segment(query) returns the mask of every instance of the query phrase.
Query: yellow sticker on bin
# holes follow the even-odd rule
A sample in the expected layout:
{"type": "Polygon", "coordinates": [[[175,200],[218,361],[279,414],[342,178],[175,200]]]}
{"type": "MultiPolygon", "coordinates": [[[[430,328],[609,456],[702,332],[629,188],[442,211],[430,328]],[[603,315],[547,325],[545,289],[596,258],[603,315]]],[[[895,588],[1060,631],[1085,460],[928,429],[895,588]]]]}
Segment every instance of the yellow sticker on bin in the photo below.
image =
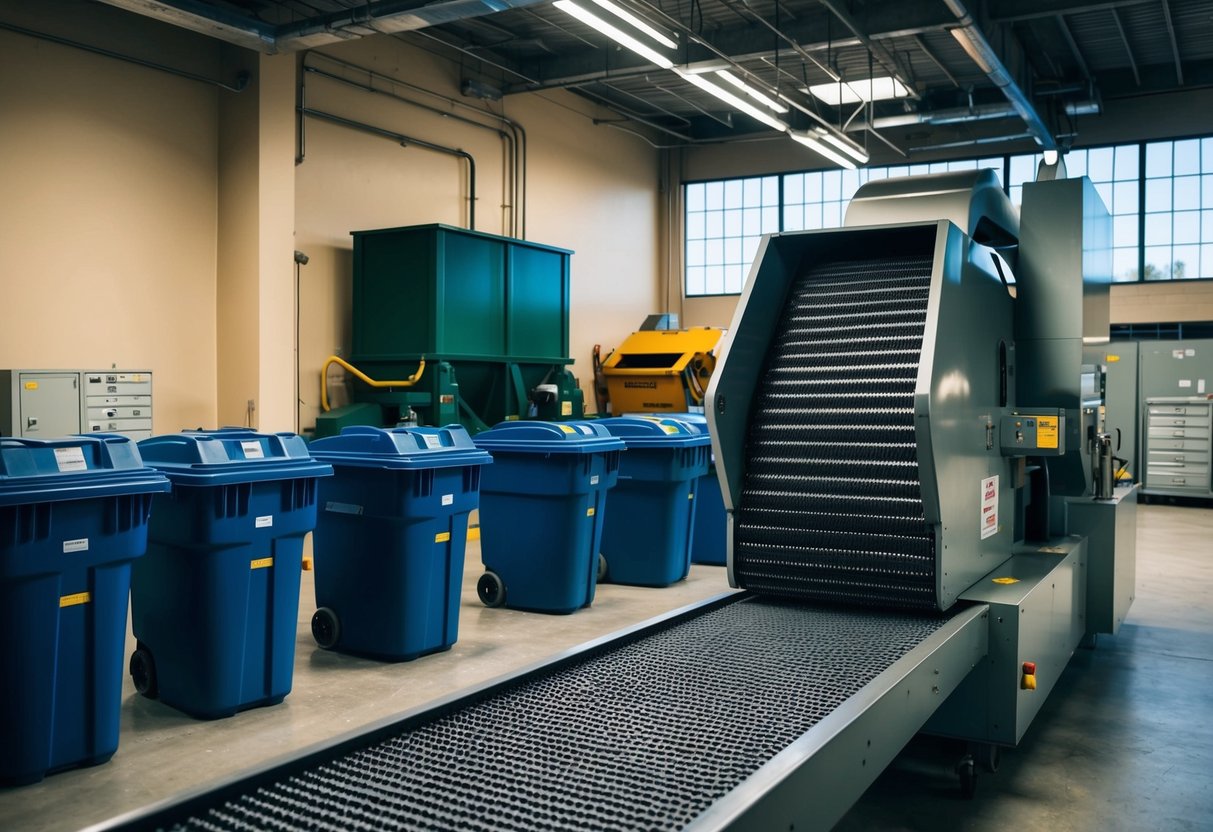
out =
{"type": "Polygon", "coordinates": [[[39,389],[39,383],[35,381],[27,381],[24,385],[25,389],[30,391],[34,391],[39,389]]]}
{"type": "Polygon", "coordinates": [[[576,433],[575,429],[568,425],[560,424],[556,426],[563,432],[567,434],[572,434],[576,433]]]}
{"type": "Polygon", "coordinates": [[[997,584],[1008,585],[1013,584],[1019,582],[1019,579],[1012,577],[1000,577],[992,579],[992,583],[993,582],[997,584]]]}
{"type": "Polygon", "coordinates": [[[1057,449],[1059,439],[1058,432],[1058,418],[1051,416],[1039,416],[1037,419],[1037,443],[1038,447],[1043,449],[1048,448],[1057,449]]]}
{"type": "Polygon", "coordinates": [[[254,570],[264,568],[271,567],[274,561],[273,557],[263,557],[265,558],[254,559],[250,561],[250,569],[254,570]]]}
{"type": "Polygon", "coordinates": [[[442,532],[435,535],[435,543],[442,543],[450,541],[451,537],[451,532],[442,532]]]}
{"type": "Polygon", "coordinates": [[[587,509],[586,514],[587,517],[591,517],[595,516],[596,510],[593,506],[587,509]]]}
{"type": "Polygon", "coordinates": [[[64,608],[74,606],[91,603],[91,592],[86,591],[77,593],[61,596],[59,604],[60,608],[64,608]]]}

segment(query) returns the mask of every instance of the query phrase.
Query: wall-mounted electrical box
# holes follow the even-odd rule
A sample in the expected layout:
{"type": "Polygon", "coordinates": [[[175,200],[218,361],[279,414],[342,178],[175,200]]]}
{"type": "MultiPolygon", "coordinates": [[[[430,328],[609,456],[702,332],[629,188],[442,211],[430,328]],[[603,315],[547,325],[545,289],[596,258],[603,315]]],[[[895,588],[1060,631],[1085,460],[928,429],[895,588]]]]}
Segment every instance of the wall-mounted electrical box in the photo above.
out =
{"type": "Polygon", "coordinates": [[[82,433],[119,433],[136,440],[152,436],[152,372],[144,370],[52,370],[10,369],[0,371],[0,435],[36,438],[50,438],[82,433]]]}

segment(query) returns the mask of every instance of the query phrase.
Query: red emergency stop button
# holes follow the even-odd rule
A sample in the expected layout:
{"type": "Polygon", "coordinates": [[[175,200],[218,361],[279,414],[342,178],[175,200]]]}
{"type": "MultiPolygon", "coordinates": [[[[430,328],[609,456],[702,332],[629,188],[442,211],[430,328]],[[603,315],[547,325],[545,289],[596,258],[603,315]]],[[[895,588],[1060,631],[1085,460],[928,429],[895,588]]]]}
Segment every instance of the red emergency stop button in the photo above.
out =
{"type": "Polygon", "coordinates": [[[1035,675],[1036,671],[1036,666],[1035,662],[1024,662],[1022,667],[1024,668],[1022,672],[1026,675],[1035,675]]]}
{"type": "Polygon", "coordinates": [[[1024,690],[1036,690],[1036,662],[1024,662],[1022,665],[1022,673],[1020,687],[1024,690]]]}

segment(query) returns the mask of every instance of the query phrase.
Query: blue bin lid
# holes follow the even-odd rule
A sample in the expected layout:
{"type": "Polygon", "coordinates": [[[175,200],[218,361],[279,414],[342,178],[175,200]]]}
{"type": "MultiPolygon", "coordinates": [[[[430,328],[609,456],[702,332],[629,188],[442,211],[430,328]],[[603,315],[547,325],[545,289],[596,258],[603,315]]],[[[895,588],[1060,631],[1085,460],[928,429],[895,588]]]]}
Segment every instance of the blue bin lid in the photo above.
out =
{"type": "Polygon", "coordinates": [[[162,474],[144,465],[135,442],[124,436],[109,434],[92,434],[49,440],[18,438],[0,438],[0,505],[4,506],[169,491],[171,485],[162,474]]]}
{"type": "Polygon", "coordinates": [[[388,429],[365,426],[352,426],[344,428],[339,435],[313,441],[310,447],[316,459],[336,465],[392,469],[426,469],[491,464],[492,458],[489,453],[477,448],[462,425],[451,425],[442,428],[424,427],[403,427],[388,429]]]}
{"type": "Polygon", "coordinates": [[[317,462],[311,456],[303,439],[294,433],[260,433],[244,428],[224,428],[214,431],[189,431],[149,438],[139,442],[139,449],[146,463],[164,473],[174,485],[215,486],[239,483],[327,476],[332,474],[331,466],[317,462]]]}
{"type": "Polygon", "coordinates": [[[496,452],[549,453],[584,454],[599,453],[626,449],[625,443],[614,437],[596,422],[503,421],[489,430],[477,434],[474,440],[477,446],[496,452]]]}
{"type": "Polygon", "coordinates": [[[705,425],[701,428],[687,422],[666,416],[654,416],[629,415],[598,420],[596,424],[600,425],[612,434],[624,440],[628,447],[667,447],[682,446],[687,447],[709,445],[711,440],[705,425]]]}

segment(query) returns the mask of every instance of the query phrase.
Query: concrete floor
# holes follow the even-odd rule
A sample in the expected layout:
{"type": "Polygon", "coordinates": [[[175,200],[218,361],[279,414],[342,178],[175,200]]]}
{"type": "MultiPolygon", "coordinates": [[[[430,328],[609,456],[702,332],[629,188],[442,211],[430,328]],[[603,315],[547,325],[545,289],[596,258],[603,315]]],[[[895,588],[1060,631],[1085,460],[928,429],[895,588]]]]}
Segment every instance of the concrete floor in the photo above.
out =
{"type": "MultiPolygon", "coordinates": [[[[1005,752],[999,773],[981,776],[975,800],[961,800],[952,767],[962,750],[957,744],[929,738],[915,739],[839,824],[839,829],[1002,829],[1112,830],[1213,828],[1213,637],[1213,509],[1141,506],[1139,517],[1137,600],[1118,637],[1102,637],[1096,651],[1080,651],[1018,749],[1005,752]]],[[[686,582],[664,590],[603,585],[592,608],[563,617],[485,609],[476,598],[474,584],[480,572],[477,544],[469,545],[458,644],[449,652],[402,664],[382,664],[317,649],[307,627],[314,607],[310,572],[304,576],[293,693],[279,706],[251,710],[225,720],[201,723],[135,693],[128,678],[121,713],[121,747],[106,765],[55,774],[38,785],[0,791],[0,830],[74,830],[233,774],[501,674],[653,616],[727,590],[723,568],[695,566],[686,582]]]]}

